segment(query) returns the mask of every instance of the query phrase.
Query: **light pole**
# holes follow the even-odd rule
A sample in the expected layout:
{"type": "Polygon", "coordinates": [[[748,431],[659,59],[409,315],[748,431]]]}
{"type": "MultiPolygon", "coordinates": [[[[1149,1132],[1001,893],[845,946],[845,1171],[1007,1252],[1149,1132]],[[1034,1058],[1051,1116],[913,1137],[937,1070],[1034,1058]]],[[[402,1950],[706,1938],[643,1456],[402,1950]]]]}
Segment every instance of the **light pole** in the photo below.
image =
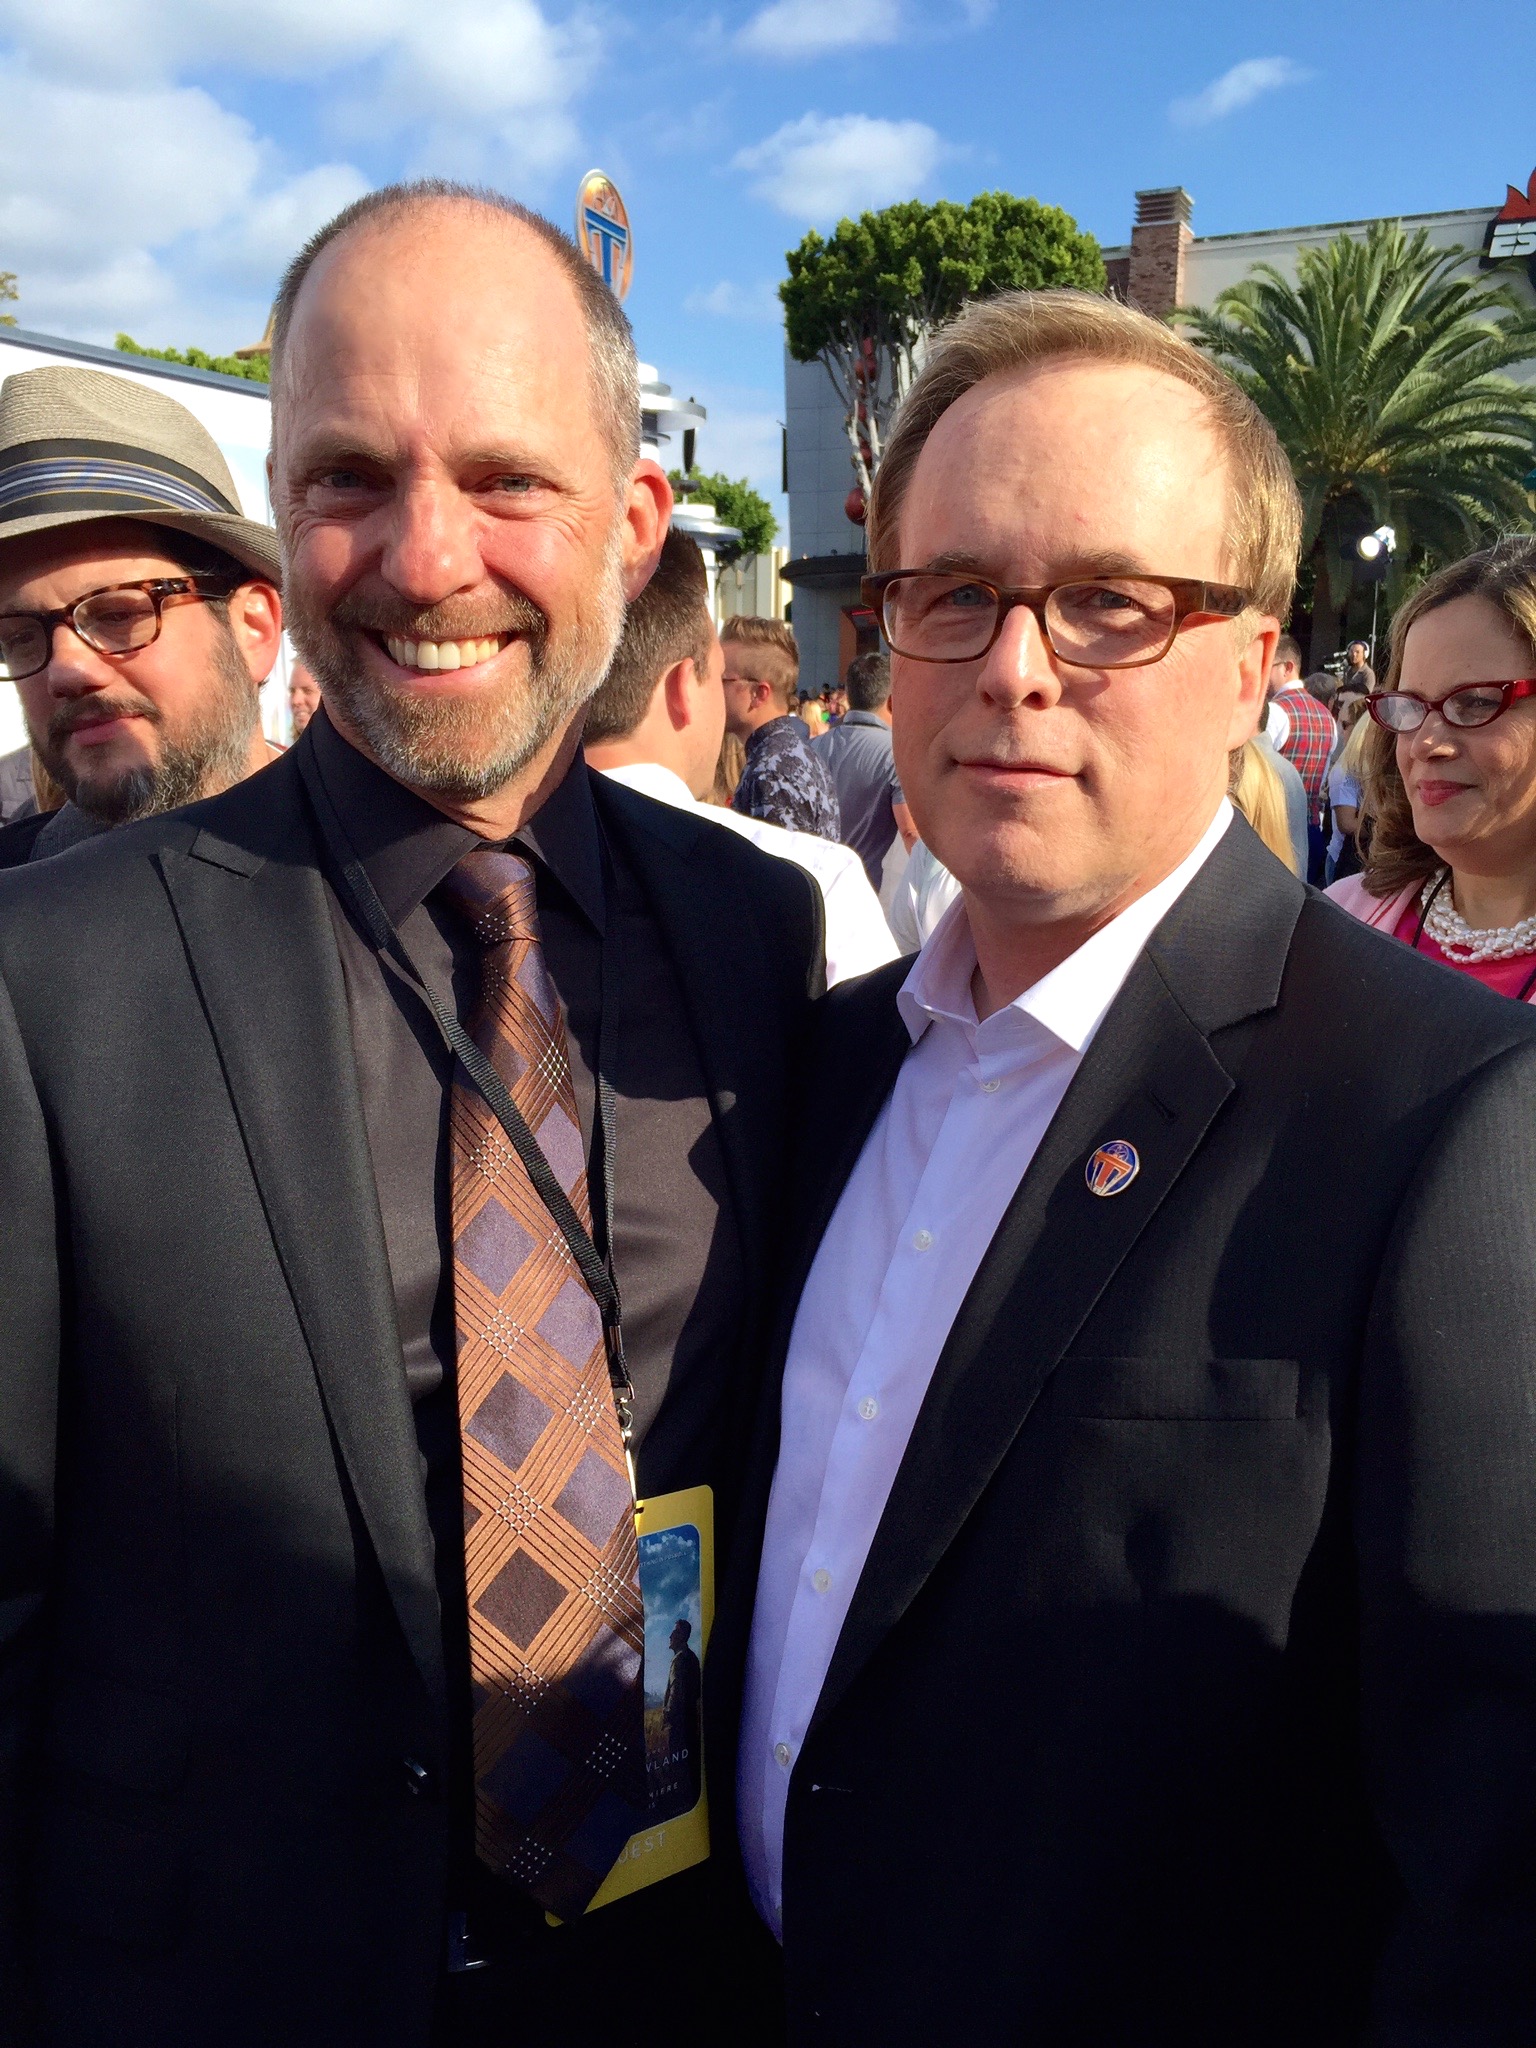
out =
{"type": "Polygon", "coordinates": [[[1376,658],[1377,619],[1380,588],[1396,546],[1395,530],[1390,526],[1384,525],[1361,537],[1356,544],[1357,555],[1367,566],[1373,585],[1372,630],[1370,644],[1372,665],[1374,669],[1376,658]]]}

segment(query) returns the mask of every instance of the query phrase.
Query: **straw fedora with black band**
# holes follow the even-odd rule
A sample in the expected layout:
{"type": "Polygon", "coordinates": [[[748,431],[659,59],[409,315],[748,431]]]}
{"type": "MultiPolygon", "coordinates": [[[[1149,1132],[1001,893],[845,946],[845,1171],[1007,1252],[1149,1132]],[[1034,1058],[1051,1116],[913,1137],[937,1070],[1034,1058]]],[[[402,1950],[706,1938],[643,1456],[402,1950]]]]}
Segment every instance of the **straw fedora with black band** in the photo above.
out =
{"type": "Polygon", "coordinates": [[[275,531],[241,515],[235,481],[213,437],[186,408],[161,392],[107,372],[63,366],[45,366],[12,374],[0,384],[0,563],[7,539],[110,517],[132,520],[186,533],[224,552],[265,582],[281,587],[281,561],[275,531]]]}

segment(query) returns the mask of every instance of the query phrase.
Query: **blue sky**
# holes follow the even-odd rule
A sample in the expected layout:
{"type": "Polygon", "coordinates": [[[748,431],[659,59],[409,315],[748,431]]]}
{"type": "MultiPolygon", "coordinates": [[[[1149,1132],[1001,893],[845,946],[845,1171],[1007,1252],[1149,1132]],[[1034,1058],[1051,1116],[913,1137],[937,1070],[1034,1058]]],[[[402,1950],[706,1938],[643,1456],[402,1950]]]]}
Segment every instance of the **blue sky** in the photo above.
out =
{"type": "Polygon", "coordinates": [[[1536,164],[1531,77],[1510,3],[1343,5],[1029,6],[1002,0],[775,0],[728,6],[500,0],[0,0],[0,266],[20,274],[22,325],[104,341],[123,327],[143,341],[228,349],[257,338],[280,265],[305,233],[366,186],[419,170],[488,179],[568,223],[579,173],[600,164],[620,183],[636,230],[636,277],[628,303],[643,357],[711,409],[698,459],[776,491],[783,376],[774,290],[786,250],[809,226],[911,195],[961,198],[997,186],[1060,204],[1108,244],[1127,239],[1135,188],[1181,182],[1194,194],[1197,234],[1495,203],[1536,164]]]}

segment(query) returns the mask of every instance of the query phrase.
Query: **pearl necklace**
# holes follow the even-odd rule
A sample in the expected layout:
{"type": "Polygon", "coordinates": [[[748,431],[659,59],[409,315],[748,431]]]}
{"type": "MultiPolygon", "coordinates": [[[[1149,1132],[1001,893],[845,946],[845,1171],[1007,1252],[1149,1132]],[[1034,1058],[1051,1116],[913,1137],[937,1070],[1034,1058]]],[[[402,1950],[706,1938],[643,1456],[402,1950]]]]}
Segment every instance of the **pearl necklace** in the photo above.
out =
{"type": "Polygon", "coordinates": [[[1449,880],[1449,870],[1443,870],[1440,876],[1427,879],[1419,900],[1425,911],[1423,928],[1451,961],[1464,965],[1518,957],[1536,952],[1536,913],[1511,926],[1477,929],[1470,926],[1455,908],[1450,888],[1441,886],[1449,880]]]}

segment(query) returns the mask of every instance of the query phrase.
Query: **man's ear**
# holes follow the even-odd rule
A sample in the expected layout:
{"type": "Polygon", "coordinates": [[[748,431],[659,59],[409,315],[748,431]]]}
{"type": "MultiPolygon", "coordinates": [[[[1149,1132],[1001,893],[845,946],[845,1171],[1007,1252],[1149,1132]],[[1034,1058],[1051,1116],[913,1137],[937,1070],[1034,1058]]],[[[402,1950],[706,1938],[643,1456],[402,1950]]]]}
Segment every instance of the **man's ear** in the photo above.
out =
{"type": "Polygon", "coordinates": [[[625,599],[631,603],[649,581],[658,563],[670,523],[673,495],[665,471],[650,457],[639,460],[627,489],[621,545],[625,599]]]}
{"type": "Polygon", "coordinates": [[[685,657],[670,666],[664,673],[660,685],[669,720],[675,731],[681,731],[690,726],[696,717],[699,680],[695,663],[691,657],[685,657]]]}
{"type": "Polygon", "coordinates": [[[1254,736],[1263,722],[1268,692],[1268,678],[1281,628],[1277,618],[1260,614],[1252,622],[1247,640],[1238,657],[1240,691],[1233,708],[1226,746],[1229,752],[1254,736]]]}
{"type": "Polygon", "coordinates": [[[252,581],[239,585],[228,600],[229,627],[253,680],[258,686],[266,681],[276,663],[282,636],[282,601],[276,588],[264,582],[252,581]]]}

